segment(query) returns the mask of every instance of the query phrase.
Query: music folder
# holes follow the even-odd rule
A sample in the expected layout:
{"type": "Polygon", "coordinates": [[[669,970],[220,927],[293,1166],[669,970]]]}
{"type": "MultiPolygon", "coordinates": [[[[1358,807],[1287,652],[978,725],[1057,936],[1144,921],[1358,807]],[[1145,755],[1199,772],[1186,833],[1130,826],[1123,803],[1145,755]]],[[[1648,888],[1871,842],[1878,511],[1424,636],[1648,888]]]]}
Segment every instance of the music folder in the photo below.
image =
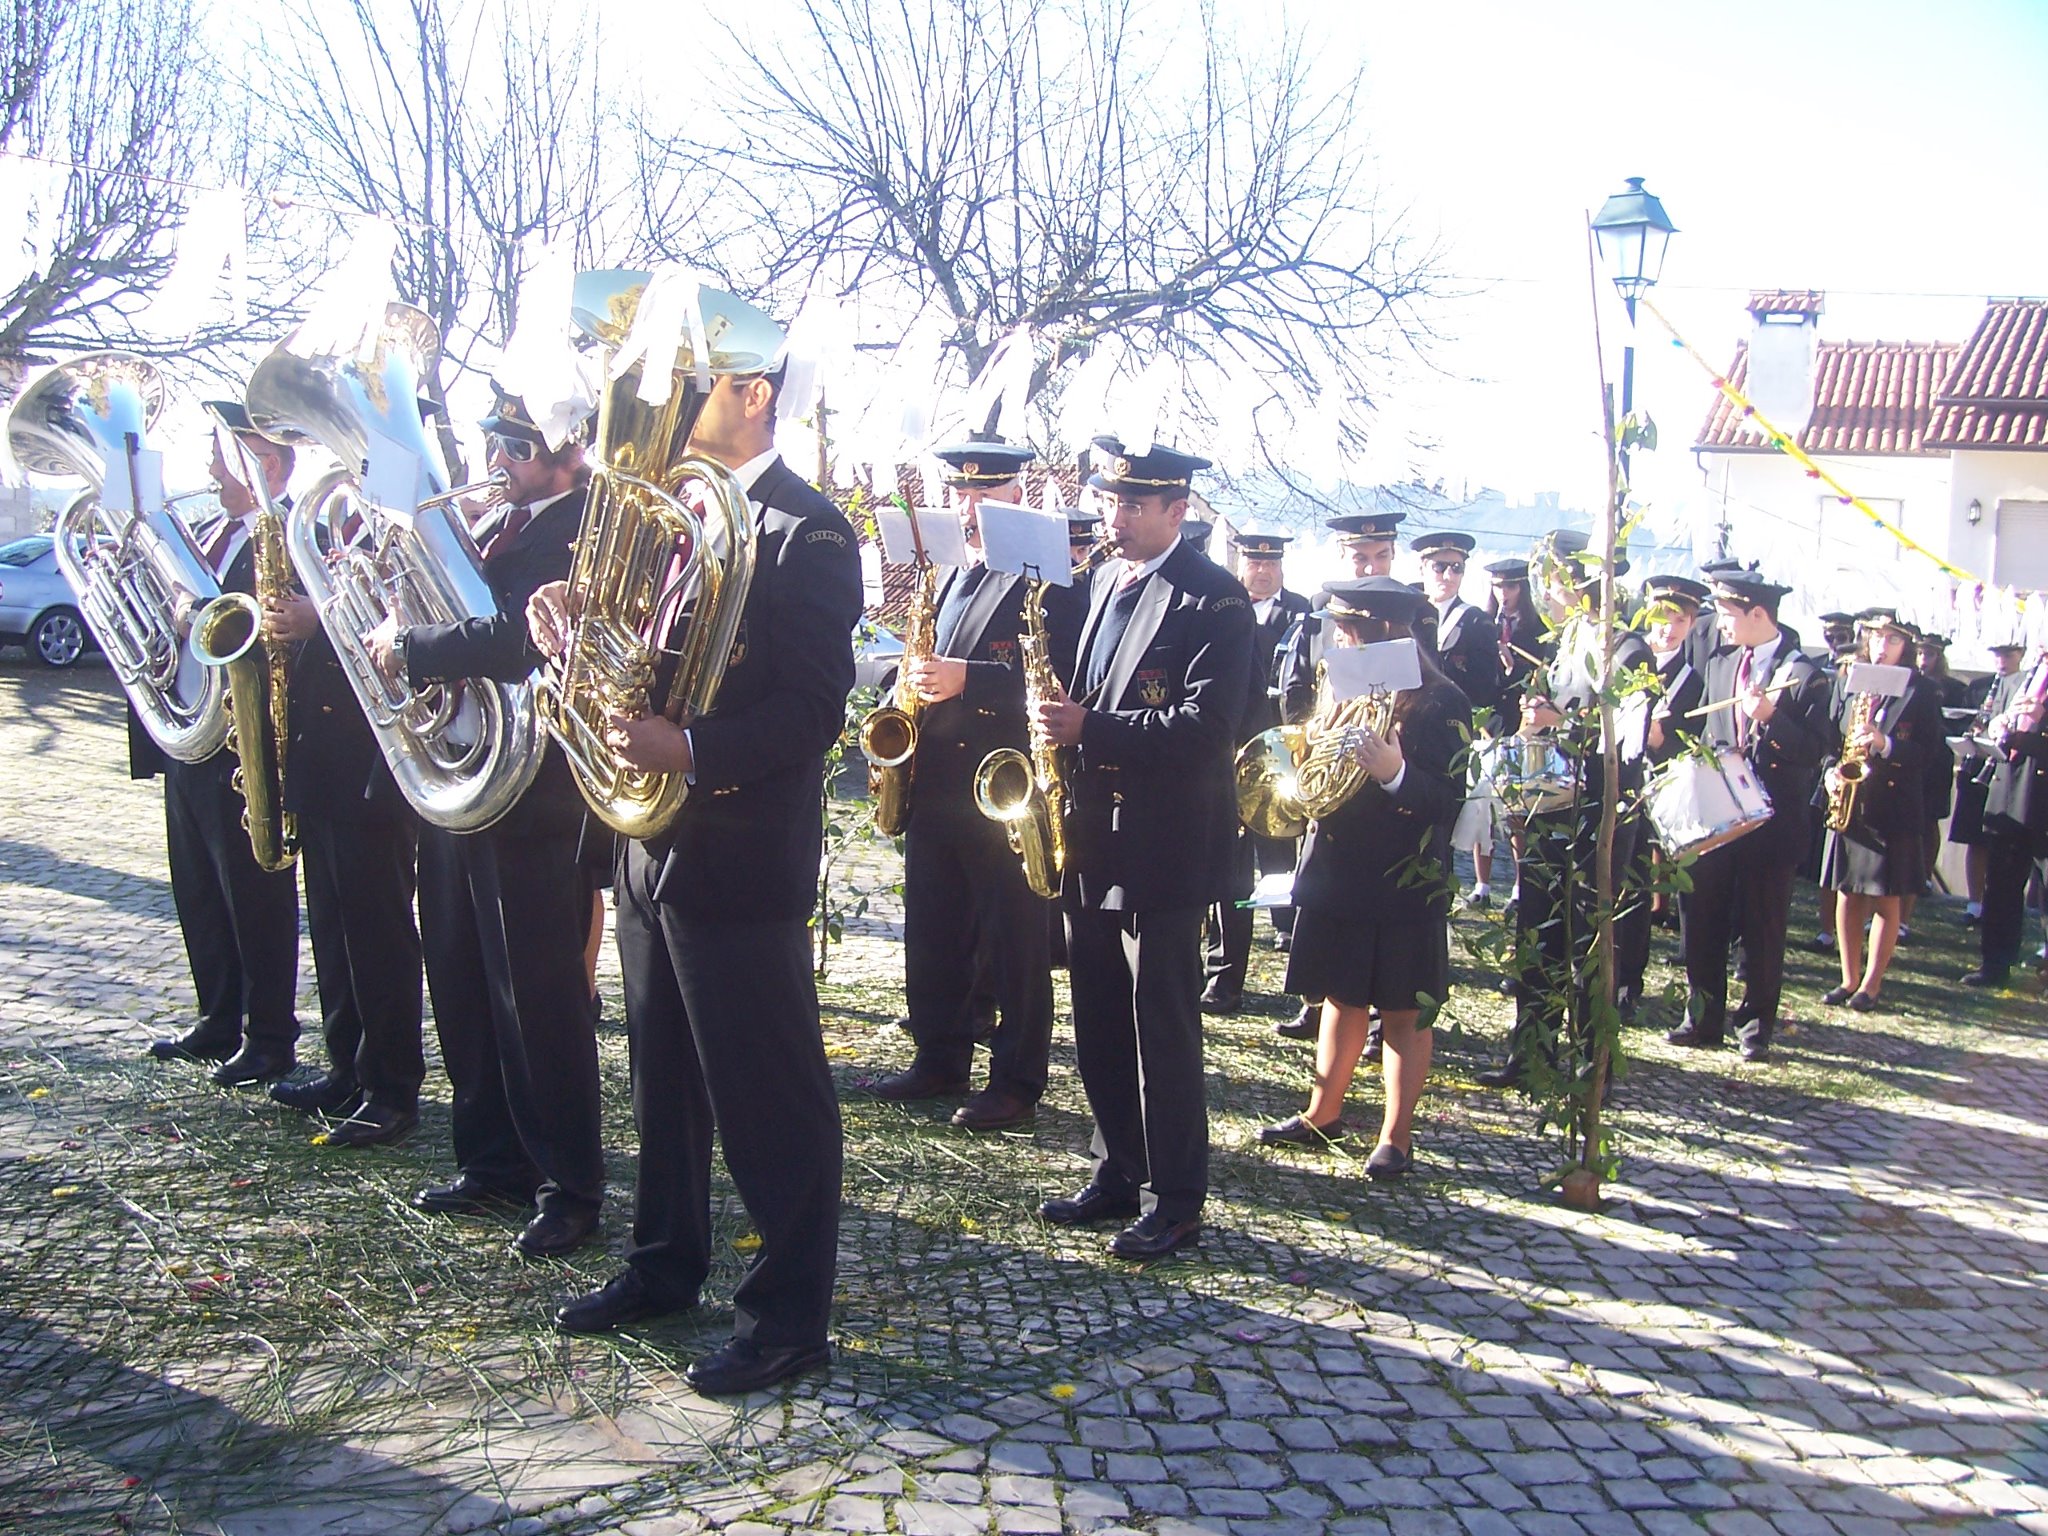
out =
{"type": "Polygon", "coordinates": [[[1328,646],[1323,657],[1333,700],[1341,702],[1372,691],[1405,691],[1421,686],[1420,654],[1415,639],[1406,637],[1354,647],[1328,646]]]}
{"type": "Polygon", "coordinates": [[[979,508],[979,519],[986,561],[991,570],[1024,576],[1062,587],[1070,586],[1072,562],[1066,516],[1014,504],[983,501],[979,508]]]}

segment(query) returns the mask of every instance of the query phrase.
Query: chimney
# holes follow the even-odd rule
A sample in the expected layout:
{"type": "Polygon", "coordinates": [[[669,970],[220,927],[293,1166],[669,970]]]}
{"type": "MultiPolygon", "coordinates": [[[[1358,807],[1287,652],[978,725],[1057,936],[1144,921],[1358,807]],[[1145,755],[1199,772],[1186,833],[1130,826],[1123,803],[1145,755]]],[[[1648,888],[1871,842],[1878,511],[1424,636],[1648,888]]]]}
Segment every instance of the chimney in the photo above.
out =
{"type": "Polygon", "coordinates": [[[1819,319],[1824,310],[1824,292],[1817,290],[1778,290],[1752,291],[1747,308],[1753,322],[1748,351],[1747,394],[1761,413],[1795,439],[1803,434],[1812,414],[1819,319]]]}

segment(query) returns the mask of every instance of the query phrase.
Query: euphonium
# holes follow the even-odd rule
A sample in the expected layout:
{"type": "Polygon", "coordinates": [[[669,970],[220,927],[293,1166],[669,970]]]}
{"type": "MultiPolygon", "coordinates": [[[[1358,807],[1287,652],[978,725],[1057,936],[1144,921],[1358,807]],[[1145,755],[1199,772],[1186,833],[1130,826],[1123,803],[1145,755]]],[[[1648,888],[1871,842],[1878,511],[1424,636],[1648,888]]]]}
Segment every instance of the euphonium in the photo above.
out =
{"type": "Polygon", "coordinates": [[[323,476],[284,519],[289,554],[403,794],[425,822],[461,833],[487,827],[511,809],[537,776],[545,746],[529,683],[473,679],[411,687],[405,680],[387,681],[370,658],[363,638],[392,615],[401,627],[488,619],[499,611],[475,545],[451,501],[472,486],[449,490],[417,409],[418,386],[440,348],[438,332],[424,311],[397,303],[387,305],[373,348],[366,356],[300,355],[290,337],[260,362],[247,387],[246,408],[259,431],[280,442],[320,442],[343,466],[323,476]],[[386,508],[369,501],[360,478],[372,432],[417,458],[436,494],[414,505],[386,508]]]}
{"type": "Polygon", "coordinates": [[[902,835],[908,825],[919,724],[924,704],[907,678],[911,662],[931,658],[936,646],[936,567],[923,560],[907,618],[903,650],[891,699],[872,710],[862,722],[858,741],[869,766],[868,780],[874,829],[886,836],[902,835]]]}
{"type": "MultiPolygon", "coordinates": [[[[1057,896],[1067,860],[1065,829],[1067,794],[1064,750],[1042,733],[1035,722],[1037,705],[1057,699],[1060,687],[1051,660],[1043,607],[1048,582],[1031,581],[1023,608],[1025,628],[1019,644],[1030,744],[1029,754],[1012,747],[997,748],[984,758],[974,777],[974,799],[982,815],[1003,825],[1010,848],[1020,857],[1028,887],[1041,899],[1057,896]]],[[[1071,572],[1074,580],[1094,569],[1114,548],[1105,538],[1071,572]]]]}
{"type": "MultiPolygon", "coordinates": [[[[185,661],[190,615],[221,594],[217,579],[183,521],[163,509],[133,515],[103,505],[108,465],[131,464],[161,408],[164,387],[154,367],[138,357],[112,352],[93,354],[50,369],[23,391],[8,415],[8,442],[18,462],[30,472],[82,476],[93,486],[66,507],[55,526],[54,555],[96,638],[149,735],[166,754],[181,761],[197,762],[218,752],[229,732],[221,674],[185,661]]],[[[124,499],[135,505],[133,483],[124,499]]]]}
{"type": "Polygon", "coordinates": [[[243,821],[257,865],[271,873],[290,868],[298,853],[295,817],[283,807],[283,785],[289,732],[286,648],[266,643],[260,634],[265,609],[291,588],[281,520],[265,499],[251,526],[255,595],[228,593],[207,604],[194,621],[191,647],[202,664],[224,675],[231,721],[229,744],[239,759],[232,783],[245,801],[243,821]]]}
{"type": "Polygon", "coordinates": [[[1234,771],[1240,821],[1256,835],[1284,839],[1300,836],[1309,822],[1334,812],[1356,794],[1370,776],[1356,759],[1355,749],[1364,734],[1388,735],[1396,693],[1377,689],[1340,702],[1333,699],[1326,666],[1318,664],[1315,708],[1303,725],[1274,727],[1262,733],[1240,749],[1234,771]]]}
{"type": "MultiPolygon", "coordinates": [[[[608,743],[611,717],[654,710],[680,723],[710,710],[734,645],[752,577],[755,538],[752,502],[731,469],[686,447],[706,397],[694,377],[700,365],[713,375],[745,376],[770,370],[782,345],[782,333],[766,316],[733,296],[705,287],[695,294],[696,324],[684,332],[666,401],[652,406],[638,397],[645,364],[637,361],[609,379],[600,403],[591,481],[566,592],[569,631],[563,651],[543,671],[538,687],[543,721],[565,751],[588,805],[613,830],[640,840],[659,835],[674,822],[689,791],[683,774],[640,771],[623,761],[608,743]],[[701,338],[706,356],[696,357],[692,332],[701,338]]],[[[652,280],[644,271],[599,271],[576,276],[573,314],[580,327],[613,350],[625,345],[652,280]]]]}
{"type": "Polygon", "coordinates": [[[1873,719],[1875,695],[1859,692],[1852,702],[1844,730],[1845,745],[1837,762],[1825,775],[1826,802],[1825,825],[1830,831],[1843,832],[1852,822],[1858,792],[1868,773],[1865,751],[1856,739],[1873,719]]]}

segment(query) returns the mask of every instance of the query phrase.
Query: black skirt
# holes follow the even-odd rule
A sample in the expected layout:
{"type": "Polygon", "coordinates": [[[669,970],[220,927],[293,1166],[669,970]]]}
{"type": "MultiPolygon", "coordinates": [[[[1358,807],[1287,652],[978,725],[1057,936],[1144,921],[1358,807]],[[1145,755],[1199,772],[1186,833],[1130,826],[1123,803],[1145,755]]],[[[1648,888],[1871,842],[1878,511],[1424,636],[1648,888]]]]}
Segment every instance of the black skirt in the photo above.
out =
{"type": "Polygon", "coordinates": [[[1384,1012],[1422,1009],[1425,997],[1440,1005],[1445,999],[1449,984],[1448,930],[1442,918],[1430,917],[1420,922],[1381,924],[1342,919],[1326,911],[1297,910],[1286,982],[1286,991],[1308,998],[1328,998],[1350,1008],[1376,1007],[1384,1012]]]}
{"type": "Polygon", "coordinates": [[[1819,884],[1825,889],[1847,894],[1894,897],[1923,894],[1926,888],[1926,832],[1920,825],[1885,833],[1875,831],[1857,819],[1843,832],[1828,831],[1819,884]]]}

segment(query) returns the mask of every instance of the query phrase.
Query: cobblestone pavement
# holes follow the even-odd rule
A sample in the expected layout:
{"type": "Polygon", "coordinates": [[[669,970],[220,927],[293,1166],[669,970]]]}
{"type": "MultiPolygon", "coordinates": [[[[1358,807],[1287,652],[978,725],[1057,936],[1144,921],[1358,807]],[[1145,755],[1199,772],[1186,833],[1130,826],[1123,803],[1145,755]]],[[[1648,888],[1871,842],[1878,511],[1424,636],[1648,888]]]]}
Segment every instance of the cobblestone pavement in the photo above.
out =
{"type": "MultiPolygon", "coordinates": [[[[604,1036],[614,1200],[601,1251],[552,1267],[508,1257],[502,1229],[415,1217],[404,1196],[447,1166],[445,1084],[433,1072],[422,1133],[387,1154],[330,1156],[270,1105],[137,1060],[148,1034],[177,1026],[190,995],[163,870],[159,790],[123,777],[118,696],[101,668],[51,675],[0,663],[0,1531],[693,1533],[699,1531],[1311,1533],[2048,1531],[2048,1019],[2034,997],[1961,998],[1938,980],[1961,950],[1910,954],[1891,991],[1904,1011],[1849,1026],[1808,1018],[1771,1066],[1682,1058],[1653,1041],[1614,1097],[1625,1165],[1600,1216],[1565,1212],[1540,1187],[1555,1155],[1521,1109],[1467,1080],[1500,1009],[1472,1002],[1470,1051],[1448,1048],[1420,1138],[1421,1175],[1392,1189],[1368,1186],[1354,1157],[1269,1156],[1250,1145],[1254,1125],[1299,1107],[1304,1063],[1254,1015],[1217,1023],[1210,1066],[1217,1190],[1199,1257],[1138,1270],[1104,1258],[1099,1234],[1045,1231],[1020,1213],[1082,1177],[1086,1124],[1063,1024],[1055,1088],[1030,1133],[970,1141],[928,1113],[846,1095],[849,1159],[836,1370],[792,1393],[721,1405],[689,1394],[679,1368],[730,1326],[722,1304],[749,1243],[730,1191],[720,1229],[731,1245],[703,1312],[620,1340],[559,1340],[543,1324],[548,1301],[605,1275],[629,1222],[631,1147],[620,1036],[604,1036]]],[[[897,1063],[895,909],[882,897],[832,957],[827,1044],[842,1074],[897,1063]]]]}

